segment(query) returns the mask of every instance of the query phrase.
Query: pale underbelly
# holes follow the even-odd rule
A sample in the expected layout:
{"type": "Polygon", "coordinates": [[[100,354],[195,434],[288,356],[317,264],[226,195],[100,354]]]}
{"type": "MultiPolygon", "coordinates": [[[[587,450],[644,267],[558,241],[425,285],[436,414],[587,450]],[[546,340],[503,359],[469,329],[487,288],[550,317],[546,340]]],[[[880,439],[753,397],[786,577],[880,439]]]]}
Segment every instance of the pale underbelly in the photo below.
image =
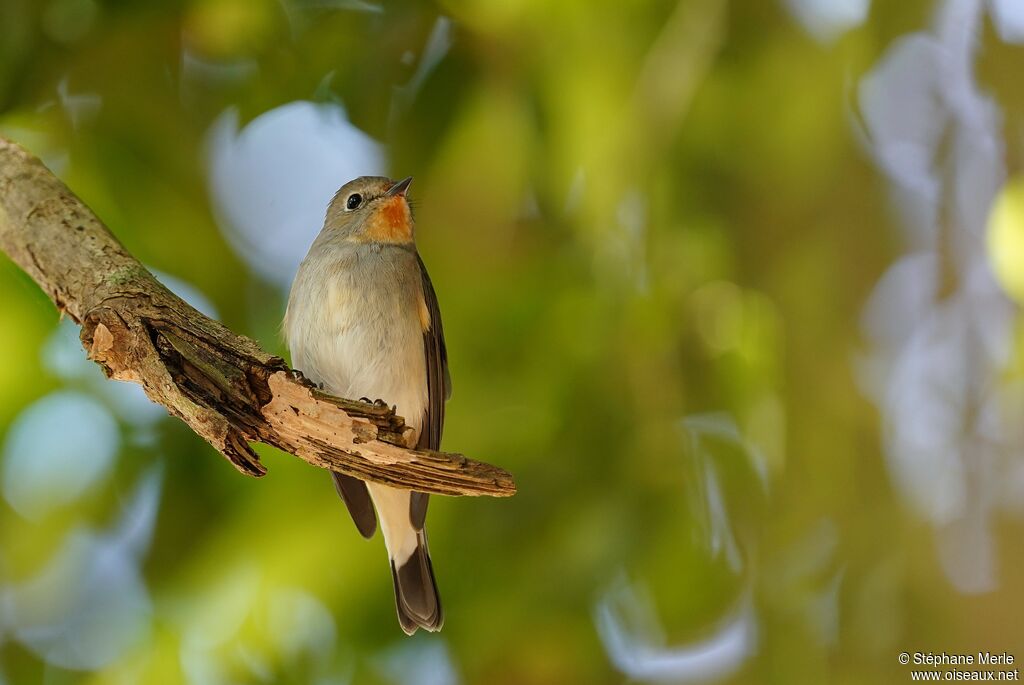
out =
{"type": "Polygon", "coordinates": [[[382,400],[394,408],[418,434],[428,401],[425,364],[422,335],[418,330],[407,330],[418,325],[418,321],[412,321],[413,326],[377,324],[350,327],[343,333],[324,331],[323,337],[314,337],[315,342],[293,352],[295,367],[332,394],[350,399],[382,400]]]}

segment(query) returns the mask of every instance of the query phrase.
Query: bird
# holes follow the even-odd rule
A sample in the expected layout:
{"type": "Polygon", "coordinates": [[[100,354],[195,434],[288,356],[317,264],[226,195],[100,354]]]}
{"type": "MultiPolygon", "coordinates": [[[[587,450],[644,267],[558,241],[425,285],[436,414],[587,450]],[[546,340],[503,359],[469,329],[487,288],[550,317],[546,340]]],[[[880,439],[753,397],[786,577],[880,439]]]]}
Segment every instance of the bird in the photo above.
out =
{"type": "MultiPolygon", "coordinates": [[[[412,177],[397,181],[378,176],[362,176],[343,185],[330,201],[322,228],[299,267],[291,287],[283,327],[294,367],[325,391],[340,397],[386,401],[412,430],[410,444],[419,449],[440,449],[446,402],[452,395],[447,353],[437,296],[415,243],[413,214],[407,194],[412,177]]],[[[335,487],[363,538],[372,539],[379,521],[390,563],[400,628],[409,636],[421,628],[431,632],[441,630],[444,616],[429,552],[425,524],[429,495],[363,480],[332,471],[335,487]]]]}

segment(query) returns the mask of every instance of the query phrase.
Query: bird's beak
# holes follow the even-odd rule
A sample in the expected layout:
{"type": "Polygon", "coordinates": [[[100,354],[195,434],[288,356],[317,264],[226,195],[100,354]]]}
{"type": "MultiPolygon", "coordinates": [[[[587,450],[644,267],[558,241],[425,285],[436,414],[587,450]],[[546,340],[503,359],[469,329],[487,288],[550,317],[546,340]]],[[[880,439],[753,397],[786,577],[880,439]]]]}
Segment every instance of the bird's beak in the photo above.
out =
{"type": "Polygon", "coordinates": [[[407,191],[413,179],[411,176],[397,182],[388,189],[385,194],[385,197],[391,197],[398,196],[405,197],[407,191]]]}

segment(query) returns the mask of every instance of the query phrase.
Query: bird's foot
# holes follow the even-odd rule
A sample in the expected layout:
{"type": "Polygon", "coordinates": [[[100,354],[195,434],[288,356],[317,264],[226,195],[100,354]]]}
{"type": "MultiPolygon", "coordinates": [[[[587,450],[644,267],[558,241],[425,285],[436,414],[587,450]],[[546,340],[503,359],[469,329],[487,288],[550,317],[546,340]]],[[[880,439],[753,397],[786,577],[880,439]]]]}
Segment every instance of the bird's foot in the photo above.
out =
{"type": "MultiPolygon", "coordinates": [[[[380,399],[371,400],[367,397],[362,397],[358,400],[363,403],[370,404],[376,408],[388,408],[389,405],[384,400],[380,399]]],[[[396,411],[396,406],[391,406],[392,411],[396,411]]]]}

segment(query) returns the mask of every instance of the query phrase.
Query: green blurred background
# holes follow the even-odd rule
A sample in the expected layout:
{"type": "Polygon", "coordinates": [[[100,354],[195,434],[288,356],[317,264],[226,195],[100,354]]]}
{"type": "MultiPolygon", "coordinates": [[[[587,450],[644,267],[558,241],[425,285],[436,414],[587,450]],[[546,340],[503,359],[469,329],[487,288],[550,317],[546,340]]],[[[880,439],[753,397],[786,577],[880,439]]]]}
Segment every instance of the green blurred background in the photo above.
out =
{"type": "Polygon", "coordinates": [[[428,529],[447,619],[442,633],[405,638],[398,629],[383,545],[360,539],[326,476],[296,459],[259,447],[270,475],[250,481],[133,388],[105,381],[77,344],[76,332],[24,273],[0,256],[0,683],[450,683],[529,684],[653,682],[880,683],[909,681],[897,653],[1006,651],[1023,660],[1024,344],[1017,303],[1024,302],[1024,16],[1015,0],[822,0],[631,2],[291,0],[0,0],[0,131],[38,155],[102,218],[129,250],[200,308],[286,357],[279,327],[291,274],[316,232],[333,189],[363,172],[414,176],[418,244],[440,297],[454,383],[443,447],[503,466],[515,474],[520,492],[512,500],[433,498],[428,529]]]}

